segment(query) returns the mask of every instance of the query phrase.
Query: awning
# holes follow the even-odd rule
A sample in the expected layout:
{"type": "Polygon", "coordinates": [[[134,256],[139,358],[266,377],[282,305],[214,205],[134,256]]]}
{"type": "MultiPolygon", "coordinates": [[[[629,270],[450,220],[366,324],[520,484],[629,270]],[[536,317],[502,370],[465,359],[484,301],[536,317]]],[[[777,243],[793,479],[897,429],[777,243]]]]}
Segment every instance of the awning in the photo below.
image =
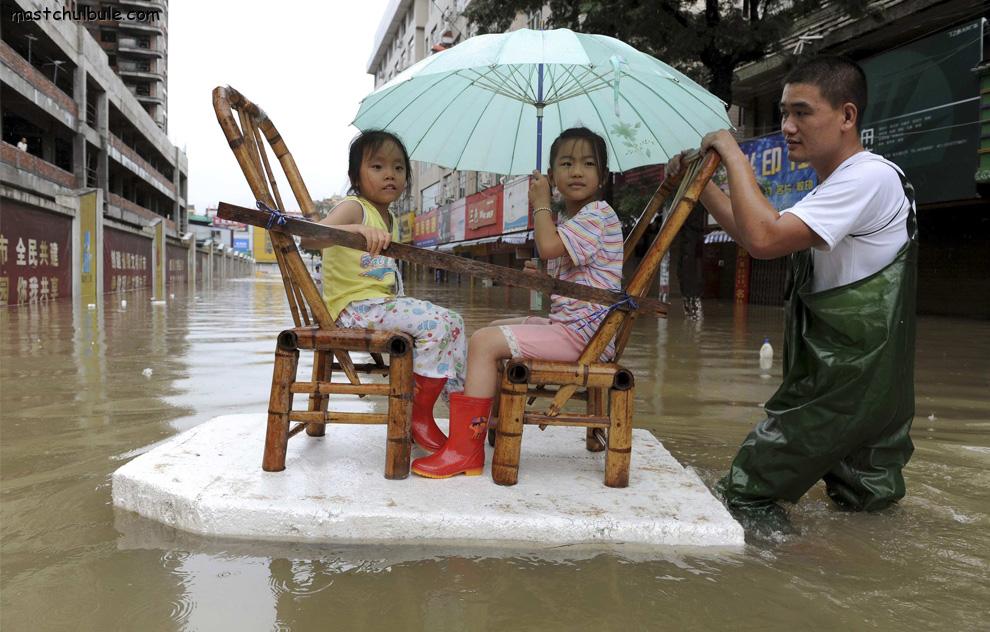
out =
{"type": "Polygon", "coordinates": [[[502,235],[501,239],[503,243],[517,245],[525,243],[533,238],[533,231],[522,231],[520,232],[510,233],[502,235]]]}
{"type": "Polygon", "coordinates": [[[705,235],[704,240],[704,244],[719,243],[730,243],[735,241],[729,234],[722,230],[716,230],[705,235]]]}
{"type": "Polygon", "coordinates": [[[456,248],[460,248],[492,243],[498,240],[503,236],[497,235],[464,241],[446,243],[436,247],[435,250],[448,252],[453,250],[456,248]]]}

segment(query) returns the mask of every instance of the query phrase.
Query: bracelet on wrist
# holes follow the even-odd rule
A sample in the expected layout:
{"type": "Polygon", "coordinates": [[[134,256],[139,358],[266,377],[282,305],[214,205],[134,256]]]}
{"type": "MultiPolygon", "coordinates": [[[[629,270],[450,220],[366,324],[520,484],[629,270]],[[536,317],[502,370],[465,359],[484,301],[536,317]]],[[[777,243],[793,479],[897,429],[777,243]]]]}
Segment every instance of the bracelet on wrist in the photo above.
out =
{"type": "Polygon", "coordinates": [[[542,211],[552,213],[552,209],[548,207],[539,207],[534,209],[533,214],[535,218],[536,214],[542,211]]]}

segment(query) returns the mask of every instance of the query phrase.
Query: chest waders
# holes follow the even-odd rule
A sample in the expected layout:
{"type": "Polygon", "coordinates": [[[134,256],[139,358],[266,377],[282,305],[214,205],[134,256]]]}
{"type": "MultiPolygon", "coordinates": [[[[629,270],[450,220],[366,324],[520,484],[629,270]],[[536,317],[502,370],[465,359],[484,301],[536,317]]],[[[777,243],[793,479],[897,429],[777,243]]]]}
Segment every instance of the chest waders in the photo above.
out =
{"type": "Polygon", "coordinates": [[[887,267],[865,278],[846,285],[815,293],[811,292],[813,266],[810,250],[792,254],[785,295],[784,379],[781,386],[765,405],[766,416],[745,439],[727,474],[717,485],[731,509],[758,514],[763,510],[776,510],[773,500],[796,501],[819,480],[824,479],[829,497],[845,509],[874,511],[884,508],[905,496],[905,485],[901,471],[914,450],[909,431],[914,415],[914,374],[915,318],[918,246],[913,189],[899,172],[909,203],[907,226],[909,240],[887,267]]]}

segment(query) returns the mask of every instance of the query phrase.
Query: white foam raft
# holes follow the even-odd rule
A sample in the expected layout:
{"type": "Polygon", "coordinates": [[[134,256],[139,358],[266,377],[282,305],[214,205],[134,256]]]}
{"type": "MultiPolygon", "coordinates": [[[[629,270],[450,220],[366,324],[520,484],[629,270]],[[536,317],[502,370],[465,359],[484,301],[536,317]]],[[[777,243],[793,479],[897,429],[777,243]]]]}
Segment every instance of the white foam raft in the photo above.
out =
{"type": "MultiPolygon", "coordinates": [[[[584,434],[579,428],[551,427],[543,432],[529,426],[523,436],[518,485],[505,487],[492,483],[488,466],[483,476],[432,480],[411,475],[405,480],[384,479],[385,426],[330,425],[324,438],[312,438],[302,434],[289,441],[286,470],[266,474],[260,467],[266,420],[264,413],[221,416],[180,434],[119,468],[112,476],[113,505],[175,528],[203,535],[268,540],[426,544],[440,542],[487,545],[561,545],[735,547],[744,544],[744,532],[695,474],[681,466],[652,434],[644,430],[634,430],[629,488],[616,489],[603,486],[604,454],[584,450],[584,434]]],[[[414,447],[413,458],[424,453],[414,447]]]]}

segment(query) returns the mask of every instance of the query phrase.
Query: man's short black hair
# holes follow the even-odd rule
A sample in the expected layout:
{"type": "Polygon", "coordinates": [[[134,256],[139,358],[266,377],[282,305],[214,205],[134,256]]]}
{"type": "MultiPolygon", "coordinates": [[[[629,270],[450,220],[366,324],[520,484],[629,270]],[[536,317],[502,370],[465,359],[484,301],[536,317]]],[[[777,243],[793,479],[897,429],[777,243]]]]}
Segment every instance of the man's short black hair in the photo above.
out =
{"type": "Polygon", "coordinates": [[[845,103],[853,103],[857,108],[857,129],[859,129],[868,103],[867,83],[865,73],[858,64],[847,58],[839,56],[822,56],[801,63],[787,74],[783,82],[784,85],[801,83],[817,86],[825,99],[835,108],[839,108],[845,103]]]}

